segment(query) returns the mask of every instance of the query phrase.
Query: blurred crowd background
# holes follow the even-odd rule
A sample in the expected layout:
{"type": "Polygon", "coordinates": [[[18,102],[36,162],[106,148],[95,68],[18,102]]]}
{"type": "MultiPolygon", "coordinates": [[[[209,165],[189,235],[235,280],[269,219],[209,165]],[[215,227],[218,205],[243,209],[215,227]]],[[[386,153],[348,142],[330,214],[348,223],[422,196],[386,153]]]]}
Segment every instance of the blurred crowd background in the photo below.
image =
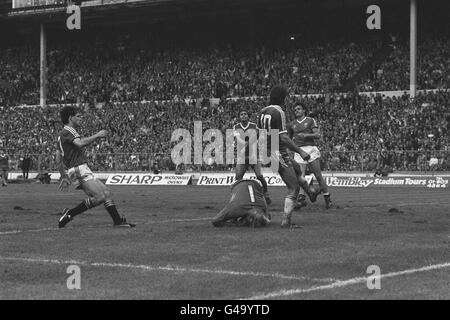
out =
{"type": "Polygon", "coordinates": [[[355,171],[373,171],[380,167],[390,171],[413,171],[448,170],[450,165],[449,135],[450,107],[450,30],[448,22],[438,17],[428,25],[422,21],[418,40],[418,90],[435,90],[420,93],[415,99],[410,99],[406,92],[409,88],[409,44],[407,14],[384,14],[384,30],[367,32],[364,15],[356,22],[360,29],[355,29],[353,21],[328,13],[326,26],[317,17],[323,13],[317,12],[299,22],[290,18],[294,13],[281,12],[278,24],[268,24],[266,17],[253,18],[252,22],[224,17],[186,23],[120,26],[102,25],[71,32],[49,27],[47,39],[47,108],[39,108],[39,35],[35,32],[0,32],[5,40],[0,45],[0,147],[10,156],[12,168],[17,170],[27,154],[33,159],[32,170],[55,170],[54,156],[57,136],[62,127],[59,116],[62,105],[73,104],[79,106],[83,114],[83,126],[79,131],[84,135],[90,135],[104,128],[110,131],[109,137],[87,147],[92,169],[105,171],[126,170],[231,170],[233,166],[221,165],[206,157],[202,165],[188,165],[177,169],[171,159],[171,151],[176,142],[171,142],[172,132],[181,127],[193,132],[193,121],[202,121],[203,130],[214,128],[224,132],[238,122],[239,110],[249,111],[251,121],[256,121],[257,112],[268,103],[267,96],[273,86],[282,84],[289,89],[290,95],[285,107],[288,120],[294,120],[293,107],[300,102],[308,106],[309,114],[318,121],[323,137],[319,142],[324,170],[355,171]],[[395,96],[379,91],[402,91],[395,96]]]}

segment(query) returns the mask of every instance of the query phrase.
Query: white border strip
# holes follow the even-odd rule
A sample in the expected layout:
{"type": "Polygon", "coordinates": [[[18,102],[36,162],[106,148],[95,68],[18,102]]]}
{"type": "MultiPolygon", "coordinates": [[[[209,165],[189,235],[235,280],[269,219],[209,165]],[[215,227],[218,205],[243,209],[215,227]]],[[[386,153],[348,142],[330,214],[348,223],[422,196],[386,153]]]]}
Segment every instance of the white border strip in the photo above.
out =
{"type": "MultiPolygon", "coordinates": [[[[337,288],[344,287],[351,285],[362,283],[366,283],[370,277],[357,277],[342,281],[339,280],[327,285],[318,286],[314,286],[309,288],[303,289],[302,288],[286,290],[281,290],[264,294],[259,294],[241,300],[256,300],[269,299],[273,298],[291,296],[297,294],[326,290],[337,288]]],[[[381,274],[379,278],[389,278],[398,276],[411,274],[428,271],[441,269],[450,267],[450,262],[446,262],[446,263],[431,265],[419,268],[381,274]]]]}
{"type": "Polygon", "coordinates": [[[217,269],[206,269],[190,268],[173,265],[162,266],[140,265],[118,263],[98,262],[91,262],[72,260],[46,259],[25,258],[17,257],[6,257],[0,256],[0,261],[24,262],[54,264],[63,265],[72,264],[91,267],[105,267],[118,268],[135,269],[147,271],[167,271],[191,273],[201,273],[236,276],[247,276],[260,277],[273,278],[287,280],[313,281],[318,282],[327,282],[336,281],[336,279],[326,278],[311,278],[304,276],[286,275],[278,273],[248,272],[217,269]]]}

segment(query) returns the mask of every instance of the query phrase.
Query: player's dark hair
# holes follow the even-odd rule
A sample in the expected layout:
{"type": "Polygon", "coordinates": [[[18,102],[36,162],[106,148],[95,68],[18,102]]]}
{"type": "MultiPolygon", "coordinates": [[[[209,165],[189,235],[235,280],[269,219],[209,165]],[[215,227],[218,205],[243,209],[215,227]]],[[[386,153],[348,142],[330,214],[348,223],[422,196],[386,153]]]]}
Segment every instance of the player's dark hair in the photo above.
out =
{"type": "Polygon", "coordinates": [[[67,106],[63,108],[60,113],[62,123],[65,125],[69,123],[69,118],[76,115],[78,111],[76,107],[71,106],[67,106]]]}
{"type": "Polygon", "coordinates": [[[295,110],[295,107],[299,106],[302,107],[303,111],[304,109],[304,114],[307,115],[309,114],[309,110],[307,105],[304,103],[297,103],[294,108],[295,110]]]}
{"type": "Polygon", "coordinates": [[[288,94],[288,92],[286,88],[282,86],[276,86],[272,88],[270,94],[269,104],[274,105],[282,105],[284,102],[288,94]]]}

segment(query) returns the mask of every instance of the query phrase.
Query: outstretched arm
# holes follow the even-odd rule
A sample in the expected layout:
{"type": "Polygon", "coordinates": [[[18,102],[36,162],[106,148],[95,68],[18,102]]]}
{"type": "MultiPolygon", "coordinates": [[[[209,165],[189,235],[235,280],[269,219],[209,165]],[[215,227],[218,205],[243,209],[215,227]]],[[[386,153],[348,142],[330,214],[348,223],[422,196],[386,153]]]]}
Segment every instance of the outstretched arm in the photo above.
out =
{"type": "Polygon", "coordinates": [[[106,130],[102,130],[97,133],[91,136],[82,138],[77,138],[73,140],[73,144],[80,148],[84,147],[92,143],[98,139],[101,138],[105,137],[109,134],[108,133],[106,130]]]}

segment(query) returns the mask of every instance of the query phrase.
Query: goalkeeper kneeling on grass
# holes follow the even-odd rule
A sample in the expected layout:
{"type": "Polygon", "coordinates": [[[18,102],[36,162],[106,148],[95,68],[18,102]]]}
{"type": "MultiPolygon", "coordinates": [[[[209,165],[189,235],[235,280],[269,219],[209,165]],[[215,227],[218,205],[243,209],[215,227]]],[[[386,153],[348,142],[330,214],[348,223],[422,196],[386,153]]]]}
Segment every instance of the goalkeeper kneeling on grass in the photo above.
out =
{"type": "Polygon", "coordinates": [[[263,227],[269,224],[271,219],[270,215],[267,212],[267,206],[262,185],[258,180],[243,179],[235,182],[231,187],[231,198],[229,202],[219,213],[213,220],[212,223],[215,227],[232,226],[263,227]]]}

